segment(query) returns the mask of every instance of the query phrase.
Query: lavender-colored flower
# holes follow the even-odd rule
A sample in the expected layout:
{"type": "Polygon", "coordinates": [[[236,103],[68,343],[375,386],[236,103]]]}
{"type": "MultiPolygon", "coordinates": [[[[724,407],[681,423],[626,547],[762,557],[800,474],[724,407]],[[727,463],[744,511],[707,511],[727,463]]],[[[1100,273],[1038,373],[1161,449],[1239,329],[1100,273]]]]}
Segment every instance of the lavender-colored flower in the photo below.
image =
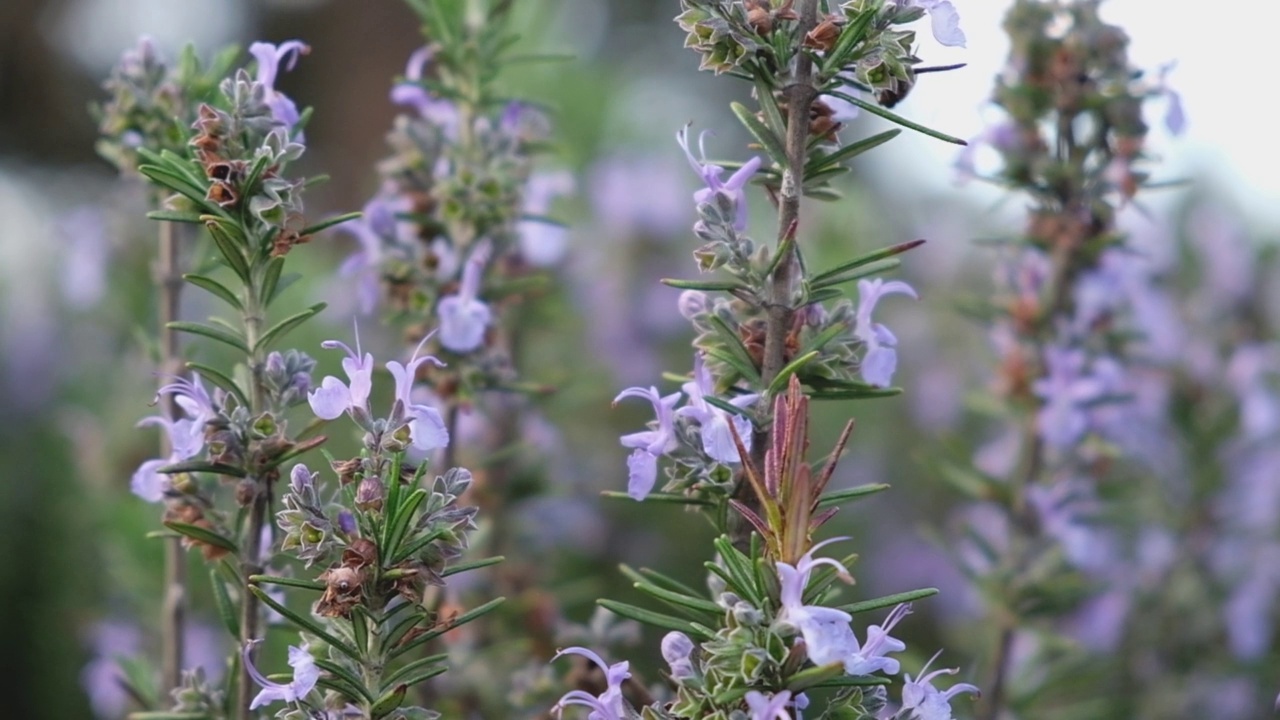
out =
{"type": "Polygon", "coordinates": [[[591,171],[588,185],[585,189],[589,194],[597,217],[605,222],[604,229],[610,237],[629,239],[641,234],[661,239],[670,237],[681,231],[687,214],[687,203],[680,166],[668,158],[636,153],[620,156],[610,156],[599,161],[591,171]]]}
{"type": "Polygon", "coordinates": [[[696,316],[706,312],[710,304],[707,295],[703,291],[697,290],[684,290],[678,298],[677,305],[678,312],[687,320],[693,320],[696,316]]]}
{"type": "Polygon", "coordinates": [[[1280,345],[1267,345],[1254,343],[1243,345],[1237,349],[1229,360],[1226,372],[1227,381],[1236,395],[1240,408],[1240,424],[1245,440],[1263,440],[1280,430],[1280,397],[1268,382],[1268,376],[1280,374],[1280,345]]]}
{"type": "MultiPolygon", "coordinates": [[[[292,70],[300,56],[308,54],[310,50],[309,46],[298,40],[291,40],[277,45],[260,42],[250,44],[249,51],[257,61],[257,73],[256,80],[264,87],[266,104],[270,107],[273,118],[291,131],[300,119],[300,114],[294,102],[282,93],[278,92],[274,87],[282,62],[285,70],[292,70]]],[[[297,140],[302,141],[303,137],[300,131],[297,140]]]]}
{"type": "Polygon", "coordinates": [[[1172,135],[1177,136],[1182,134],[1186,127],[1186,118],[1184,108],[1180,94],[1171,88],[1167,83],[1167,76],[1176,66],[1176,62],[1171,62],[1162,66],[1159,70],[1159,77],[1156,92],[1165,97],[1167,104],[1164,122],[1166,127],[1172,135]]]}
{"type": "Polygon", "coordinates": [[[174,401],[196,424],[201,426],[216,417],[218,413],[214,406],[213,400],[204,386],[198,373],[193,373],[190,378],[178,377],[172,383],[162,386],[157,393],[156,400],[158,401],[161,395],[170,394],[174,397],[174,401]]]}
{"type": "Polygon", "coordinates": [[[692,657],[695,647],[689,636],[675,630],[666,634],[661,641],[660,649],[662,656],[669,666],[671,677],[678,682],[696,677],[697,673],[694,667],[692,657]]]}
{"type": "Polygon", "coordinates": [[[118,621],[107,621],[99,624],[93,629],[93,658],[81,671],[80,682],[89,699],[92,710],[99,718],[114,719],[122,715],[129,701],[129,695],[120,682],[123,676],[118,658],[134,656],[141,647],[141,636],[136,626],[118,621]]]}
{"type": "Polygon", "coordinates": [[[945,46],[965,47],[966,39],[965,35],[959,26],[960,18],[951,0],[896,0],[900,4],[923,9],[930,17],[932,34],[939,43],[945,46]]]}
{"type": "Polygon", "coordinates": [[[838,537],[818,543],[802,556],[794,566],[784,562],[776,562],[776,568],[779,575],[781,609],[777,621],[792,625],[799,630],[804,640],[809,658],[818,665],[844,661],[851,647],[858,647],[850,626],[852,615],[837,609],[803,604],[803,594],[814,568],[824,565],[832,566],[841,578],[852,581],[848,571],[840,562],[830,558],[813,558],[814,553],[824,546],[848,538],[838,537]]]}
{"type": "Polygon", "coordinates": [[[944,691],[940,691],[932,685],[933,679],[942,674],[955,675],[959,669],[943,669],[927,672],[929,665],[941,654],[939,650],[921,670],[922,676],[914,681],[909,673],[905,675],[905,684],[902,691],[903,711],[912,711],[908,717],[914,720],[951,720],[953,716],[950,704],[952,698],[961,693],[980,695],[980,690],[974,685],[966,683],[959,683],[944,691]]]}
{"type": "Polygon", "coordinates": [[[492,321],[492,313],[488,305],[478,298],[484,267],[488,260],[490,244],[485,240],[473,250],[464,267],[459,293],[440,299],[436,310],[440,321],[439,331],[440,342],[445,348],[458,353],[468,353],[480,347],[483,342],[486,329],[492,321]]]}
{"type": "MultiPolygon", "coordinates": [[[[699,352],[695,356],[693,380],[683,384],[682,389],[688,397],[687,405],[676,411],[677,415],[699,422],[704,452],[713,459],[722,463],[738,463],[741,459],[732,434],[735,429],[745,449],[751,451],[752,424],[750,420],[740,415],[732,414],[708,403],[704,398],[715,393],[714,381],[699,352]]],[[[753,393],[733,397],[728,402],[734,407],[745,408],[756,401],[760,395],[753,393]]]]}
{"type": "Polygon", "coordinates": [[[1045,401],[1038,414],[1038,431],[1046,443],[1057,448],[1067,448],[1078,442],[1088,429],[1089,421],[1084,405],[1103,396],[1106,391],[1104,384],[1096,377],[1084,374],[1086,359],[1084,351],[1055,346],[1045,349],[1046,376],[1033,384],[1034,393],[1045,401]]]}
{"type": "Polygon", "coordinates": [[[657,427],[651,429],[622,436],[621,445],[634,449],[628,460],[629,477],[628,482],[628,494],[637,501],[643,500],[652,490],[657,478],[657,462],[659,457],[673,451],[678,445],[674,427],[674,408],[680,397],[679,392],[662,397],[655,387],[646,388],[632,387],[624,390],[613,400],[614,404],[628,397],[637,397],[648,399],[654,407],[657,427]]]}
{"type": "Polygon", "coordinates": [[[589,720],[625,720],[627,713],[625,702],[622,693],[622,684],[630,677],[628,661],[624,661],[611,665],[606,664],[601,657],[590,649],[575,646],[561,650],[552,658],[552,662],[565,654],[575,654],[588,658],[605,672],[607,686],[605,691],[598,696],[593,696],[584,691],[574,690],[564,694],[552,709],[558,718],[566,705],[578,705],[588,707],[591,711],[588,716],[589,720]]]}
{"type": "Polygon", "coordinates": [[[172,451],[168,458],[149,460],[141,464],[131,477],[130,488],[133,493],[144,500],[153,503],[161,501],[172,485],[168,474],[158,472],[163,467],[190,459],[200,453],[204,446],[204,424],[188,419],[171,420],[161,416],[152,416],[139,421],[138,426],[158,425],[163,428],[168,438],[172,451]]]}
{"type": "Polygon", "coordinates": [[[868,384],[879,387],[889,387],[896,368],[897,360],[895,347],[897,343],[896,337],[882,324],[873,322],[871,315],[880,299],[889,294],[900,293],[918,300],[918,296],[910,285],[902,281],[885,281],[879,278],[858,281],[859,301],[853,334],[867,346],[861,362],[861,376],[868,384]]]}
{"type": "MultiPolygon", "coordinates": [[[[849,101],[834,95],[825,95],[823,101],[832,111],[831,118],[842,123],[849,123],[856,119],[861,112],[861,108],[849,101]]],[[[837,89],[840,93],[861,99],[863,91],[853,84],[844,84],[837,89]]]]}
{"type": "Polygon", "coordinates": [[[421,118],[441,128],[446,137],[456,137],[459,117],[456,106],[448,100],[435,97],[421,84],[426,64],[431,59],[431,49],[424,46],[411,54],[406,66],[405,81],[394,86],[390,95],[392,102],[398,105],[409,106],[416,110],[421,118]]]}
{"type": "Polygon", "coordinates": [[[355,277],[357,303],[360,314],[370,314],[381,296],[380,273],[385,254],[385,246],[389,240],[400,240],[399,227],[408,225],[397,220],[395,213],[409,210],[407,198],[389,195],[384,192],[374,196],[365,204],[361,218],[341,224],[337,229],[351,235],[359,245],[358,250],[346,258],[339,268],[339,275],[345,277],[355,277]]]}
{"type": "Polygon", "coordinates": [[[73,209],[57,223],[64,242],[60,280],[62,296],[74,309],[88,309],[100,301],[106,290],[109,255],[111,251],[111,241],[107,231],[108,219],[102,207],[84,205],[73,209]]]}
{"type": "Polygon", "coordinates": [[[747,692],[744,698],[747,704],[749,712],[749,720],[792,720],[786,709],[791,700],[791,691],[782,691],[771,696],[767,696],[757,691],[752,690],[747,692]]]}
{"type": "Polygon", "coordinates": [[[393,411],[393,416],[402,417],[409,423],[412,446],[423,452],[447,446],[450,438],[444,421],[439,411],[428,405],[415,403],[411,396],[414,381],[418,368],[425,363],[432,363],[440,367],[445,365],[436,358],[428,355],[417,356],[431,335],[427,335],[419,344],[406,366],[396,361],[390,361],[385,365],[396,381],[396,401],[397,409],[393,411]]]}
{"type": "Polygon", "coordinates": [[[251,702],[250,710],[279,701],[295,703],[304,698],[314,689],[320,676],[320,671],[306,645],[299,647],[290,646],[288,652],[288,663],[293,669],[293,679],[287,684],[275,683],[265,678],[253,664],[250,656],[252,647],[261,640],[253,640],[246,644],[242,651],[244,665],[253,679],[262,689],[251,702]]]}
{"type": "Polygon", "coordinates": [[[521,254],[527,262],[538,267],[553,267],[563,258],[568,246],[569,235],[567,227],[544,218],[556,198],[574,192],[575,183],[573,176],[567,171],[535,174],[530,178],[524,194],[523,213],[528,219],[522,219],[516,226],[521,254]]]}
{"type": "Polygon", "coordinates": [[[319,387],[309,393],[308,400],[313,412],[322,419],[332,420],[347,412],[352,413],[354,418],[359,413],[368,413],[368,401],[372,386],[372,376],[374,361],[372,354],[361,352],[357,327],[355,351],[341,341],[329,340],[322,342],[321,347],[328,349],[342,348],[348,355],[342,361],[342,366],[349,380],[349,385],[332,376],[326,376],[319,387]]]}
{"type": "Polygon", "coordinates": [[[745,230],[747,223],[747,211],[745,187],[762,163],[759,157],[754,157],[733,173],[727,181],[720,180],[725,168],[709,163],[706,159],[704,142],[707,130],[699,135],[699,152],[701,159],[695,158],[689,147],[688,140],[689,127],[685,126],[677,134],[677,140],[694,170],[707,186],[694,193],[694,201],[699,204],[710,202],[717,192],[724,192],[732,196],[735,202],[736,214],[734,226],[737,231],[745,230]]]}

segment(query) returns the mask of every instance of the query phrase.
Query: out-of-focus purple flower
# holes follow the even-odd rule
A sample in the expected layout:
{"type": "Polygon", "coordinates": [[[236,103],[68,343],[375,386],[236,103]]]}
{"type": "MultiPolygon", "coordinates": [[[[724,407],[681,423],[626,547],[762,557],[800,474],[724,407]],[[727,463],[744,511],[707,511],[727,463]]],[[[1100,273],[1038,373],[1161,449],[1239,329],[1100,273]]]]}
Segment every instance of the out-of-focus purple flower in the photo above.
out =
{"type": "Polygon", "coordinates": [[[411,395],[418,367],[426,363],[432,363],[442,368],[445,364],[433,356],[424,355],[419,358],[418,354],[431,335],[427,335],[419,344],[406,366],[396,361],[387,361],[386,366],[395,379],[397,409],[393,411],[393,416],[401,416],[408,421],[413,446],[418,450],[424,452],[447,446],[450,440],[448,431],[440,412],[429,405],[415,403],[411,395]]]}
{"type": "Polygon", "coordinates": [[[634,449],[628,460],[629,477],[628,482],[628,495],[637,501],[642,500],[651,492],[656,482],[658,458],[674,450],[678,444],[674,427],[674,409],[680,397],[680,393],[674,393],[664,397],[660,395],[655,387],[646,388],[632,387],[624,390],[613,400],[614,404],[628,397],[637,397],[649,400],[653,405],[656,417],[656,428],[621,436],[621,445],[634,449]]]}
{"type": "Polygon", "coordinates": [[[227,659],[225,638],[227,633],[220,627],[201,621],[187,622],[184,627],[184,651],[183,668],[187,670],[202,668],[205,678],[212,684],[217,684],[224,675],[227,659]]]}
{"type": "Polygon", "coordinates": [[[1033,392],[1045,402],[1038,413],[1038,431],[1046,443],[1059,449],[1068,448],[1078,442],[1088,429],[1090,420],[1085,405],[1104,396],[1108,389],[1105,383],[1096,376],[1085,374],[1086,358],[1083,350],[1054,346],[1045,349],[1046,376],[1033,383],[1033,392]]]}
{"type": "Polygon", "coordinates": [[[92,632],[93,659],[81,670],[80,683],[89,699],[90,705],[95,715],[104,720],[114,720],[122,716],[129,702],[129,695],[121,684],[123,674],[119,664],[119,658],[134,656],[140,651],[141,635],[136,626],[118,621],[106,621],[95,626],[92,632]]]}
{"type": "Polygon", "coordinates": [[[320,676],[320,671],[306,645],[299,647],[290,646],[288,650],[288,663],[293,669],[293,678],[289,683],[283,684],[270,681],[255,667],[250,656],[252,647],[261,640],[253,640],[246,644],[242,651],[243,664],[252,678],[262,689],[251,702],[250,710],[277,702],[295,703],[304,698],[315,688],[320,676]]]}
{"type": "Polygon", "coordinates": [[[897,343],[896,337],[882,324],[873,322],[871,315],[880,299],[889,294],[899,293],[918,299],[918,295],[911,286],[902,281],[885,281],[879,278],[858,281],[859,301],[853,334],[865,344],[866,349],[862,359],[860,371],[864,381],[876,387],[888,387],[891,383],[897,362],[895,347],[897,343]]]}
{"type": "Polygon", "coordinates": [[[899,6],[917,7],[924,10],[930,17],[932,34],[939,43],[945,46],[960,47],[965,47],[966,39],[965,35],[959,26],[960,18],[951,0],[896,0],[899,6]]]}
{"type": "Polygon", "coordinates": [[[708,310],[709,301],[707,296],[704,292],[697,290],[684,290],[679,296],[677,302],[677,310],[687,321],[708,310]]]}
{"type": "Polygon", "coordinates": [[[694,201],[699,204],[710,202],[717,192],[726,192],[734,198],[736,208],[735,229],[739,231],[745,230],[747,223],[747,209],[745,187],[762,163],[759,157],[754,157],[731,175],[727,181],[720,180],[725,168],[709,163],[706,159],[704,142],[707,131],[701,133],[699,139],[699,153],[701,159],[695,157],[689,148],[688,139],[689,126],[685,126],[677,134],[677,139],[690,164],[702,179],[706,187],[695,192],[694,201]]]}
{"type": "MultiPolygon", "coordinates": [[[[291,131],[299,121],[300,115],[295,103],[288,97],[274,88],[282,62],[286,71],[293,69],[299,57],[310,52],[310,47],[298,40],[291,40],[277,45],[257,41],[249,46],[249,52],[257,61],[257,82],[263,85],[265,92],[265,101],[270,108],[274,119],[291,131]]],[[[303,142],[303,135],[300,131],[296,136],[299,142],[303,142]]]]}
{"type": "Polygon", "coordinates": [[[967,683],[958,683],[945,691],[940,691],[931,684],[935,677],[944,674],[953,675],[958,673],[958,669],[943,669],[927,672],[930,664],[941,654],[939,650],[921,670],[921,676],[914,681],[909,673],[905,675],[905,683],[902,691],[903,709],[912,711],[910,717],[916,720],[951,720],[953,716],[950,704],[951,699],[962,692],[980,696],[980,690],[974,685],[967,683]]]}
{"type": "Polygon", "coordinates": [[[536,174],[531,177],[525,190],[523,212],[527,219],[522,219],[516,226],[522,256],[532,265],[540,267],[549,267],[558,264],[567,250],[569,237],[567,228],[546,218],[553,201],[558,197],[572,193],[575,187],[574,177],[566,171],[536,174]]]}
{"type": "MultiPolygon", "coordinates": [[[[741,459],[732,434],[735,429],[745,449],[751,451],[752,424],[750,420],[740,415],[732,414],[708,403],[705,398],[715,394],[714,381],[700,353],[696,353],[694,364],[693,379],[683,384],[682,388],[688,399],[685,406],[676,411],[677,415],[689,418],[699,423],[704,453],[720,463],[738,463],[741,459]]],[[[735,396],[727,401],[736,408],[746,408],[757,400],[760,395],[752,393],[735,396]]]]}
{"type": "Polygon", "coordinates": [[[693,665],[692,655],[695,649],[694,644],[686,634],[677,631],[673,631],[666,634],[661,641],[660,649],[664,660],[669,664],[671,677],[678,682],[696,677],[697,673],[693,665]]]}
{"type": "Polygon", "coordinates": [[[607,687],[599,696],[593,696],[584,691],[574,690],[564,694],[552,709],[558,718],[567,705],[580,705],[590,709],[589,720],[626,720],[627,710],[622,691],[622,684],[630,677],[628,661],[623,661],[609,666],[598,654],[589,649],[575,646],[561,650],[552,658],[552,662],[565,654],[576,654],[589,659],[605,672],[607,687]]]}
{"type": "Polygon", "coordinates": [[[111,247],[110,239],[106,228],[107,216],[102,207],[86,205],[72,209],[59,223],[60,233],[65,241],[65,250],[59,255],[62,259],[61,288],[63,298],[75,309],[86,309],[96,304],[104,295],[107,285],[107,268],[111,247]]]}
{"type": "Polygon", "coordinates": [[[993,148],[1002,154],[1014,151],[1022,141],[1023,131],[1013,122],[1006,119],[989,125],[977,135],[969,139],[965,147],[961,149],[954,160],[953,165],[961,179],[978,177],[978,153],[985,147],[993,148]]]}
{"type": "Polygon", "coordinates": [[[638,154],[634,156],[610,156],[598,162],[591,171],[587,191],[603,231],[610,237],[629,239],[642,233],[660,239],[672,237],[682,230],[687,217],[687,196],[678,164],[667,159],[638,154]]]}
{"type": "Polygon", "coordinates": [[[431,57],[431,49],[425,46],[411,54],[406,66],[405,81],[394,86],[390,93],[391,101],[398,105],[409,106],[416,110],[421,118],[440,128],[446,137],[456,137],[458,128],[459,116],[456,106],[449,100],[433,96],[422,84],[425,66],[431,57]]]}
{"type": "Polygon", "coordinates": [[[492,321],[492,313],[488,305],[479,299],[483,272],[490,253],[491,247],[487,240],[480,242],[472,252],[465,265],[459,290],[456,294],[443,298],[438,302],[437,313],[440,321],[439,332],[439,341],[445,348],[458,353],[469,353],[482,345],[487,327],[492,321]]]}
{"type": "Polygon", "coordinates": [[[1272,385],[1267,382],[1269,376],[1280,376],[1280,346],[1254,343],[1238,347],[1229,361],[1226,374],[1228,382],[1235,393],[1240,407],[1240,426],[1246,440],[1262,440],[1280,431],[1280,397],[1272,385]]]}
{"type": "Polygon", "coordinates": [[[358,250],[346,258],[339,268],[339,275],[343,277],[355,277],[357,306],[360,314],[367,315],[374,309],[381,295],[380,280],[381,267],[384,261],[386,246],[389,242],[402,240],[401,227],[411,231],[411,224],[400,222],[396,217],[396,213],[408,211],[410,203],[404,196],[390,195],[383,192],[370,199],[363,208],[363,217],[339,225],[337,229],[351,235],[359,245],[358,250]]]}
{"type": "Polygon", "coordinates": [[[1184,108],[1180,94],[1169,86],[1167,82],[1167,77],[1176,66],[1176,62],[1170,62],[1160,67],[1158,81],[1156,89],[1158,94],[1164,96],[1167,104],[1164,119],[1165,126],[1172,135],[1179,136],[1186,130],[1186,118],[1184,108]]]}
{"type": "Polygon", "coordinates": [[[791,720],[791,716],[787,711],[787,706],[791,700],[791,692],[785,690],[771,696],[767,696],[757,691],[752,690],[747,692],[744,698],[747,704],[749,712],[749,720],[791,720]]]}
{"type": "Polygon", "coordinates": [[[356,337],[356,347],[354,351],[343,342],[335,340],[323,341],[321,347],[328,349],[343,349],[348,355],[342,361],[342,367],[349,380],[349,385],[332,376],[326,376],[319,387],[308,394],[308,401],[314,413],[322,419],[332,420],[347,412],[355,417],[360,413],[368,414],[368,401],[372,386],[372,376],[374,361],[372,354],[362,353],[357,328],[356,337]]]}

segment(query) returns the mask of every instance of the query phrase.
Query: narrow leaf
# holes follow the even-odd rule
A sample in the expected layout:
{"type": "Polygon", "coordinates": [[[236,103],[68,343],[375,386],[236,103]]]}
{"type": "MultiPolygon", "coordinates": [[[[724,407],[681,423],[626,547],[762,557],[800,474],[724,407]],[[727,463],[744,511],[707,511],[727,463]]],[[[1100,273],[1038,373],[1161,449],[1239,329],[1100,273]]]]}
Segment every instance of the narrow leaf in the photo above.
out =
{"type": "Polygon", "coordinates": [[[739,282],[731,281],[689,280],[664,278],[659,281],[670,287],[681,289],[699,290],[713,292],[724,292],[747,291],[751,289],[739,282]]]}
{"type": "Polygon", "coordinates": [[[217,281],[206,276],[193,273],[183,275],[184,280],[211,293],[230,305],[238,311],[243,311],[243,305],[233,292],[217,281]]]}
{"type": "Polygon", "coordinates": [[[885,596],[840,606],[839,609],[850,614],[856,614],[871,611],[904,603],[911,602],[938,594],[938,588],[925,588],[921,589],[885,596]]]}
{"type": "Polygon", "coordinates": [[[330,633],[314,620],[306,617],[273,599],[263,590],[256,586],[251,585],[247,588],[262,602],[289,620],[298,627],[317,636],[332,647],[347,655],[357,662],[361,662],[360,654],[353,648],[330,633]]]}
{"type": "MultiPolygon", "coordinates": [[[[391,687],[402,683],[411,685],[415,683],[404,682],[406,678],[423,669],[433,666],[438,666],[450,657],[446,653],[428,656],[408,663],[393,673],[383,681],[382,686],[391,687]]],[[[439,670],[447,669],[447,665],[439,670]]]]}
{"type": "Polygon", "coordinates": [[[160,221],[196,224],[203,224],[204,221],[199,213],[165,210],[149,211],[146,216],[148,219],[160,221]]]}
{"type": "Polygon", "coordinates": [[[205,379],[227,392],[235,396],[241,406],[247,407],[249,403],[246,395],[232,379],[217,369],[205,364],[194,361],[187,361],[186,368],[199,373],[205,379]]]}
{"type": "Polygon", "coordinates": [[[785,148],[778,136],[760,121],[751,110],[740,103],[732,102],[731,108],[745,128],[755,137],[771,160],[780,167],[784,168],[788,167],[788,163],[785,148]]]}
{"type": "Polygon", "coordinates": [[[785,387],[792,375],[797,373],[801,369],[810,362],[819,356],[819,351],[813,350],[794,359],[782,368],[771,382],[767,390],[767,394],[771,397],[782,391],[785,387]]]}
{"type": "Polygon", "coordinates": [[[894,128],[880,133],[845,146],[829,154],[814,157],[805,167],[806,182],[814,174],[832,166],[843,163],[859,155],[877,147],[891,140],[900,134],[902,130],[894,128]]]}
{"type": "Polygon", "coordinates": [[[239,620],[236,606],[232,601],[224,583],[221,579],[216,569],[211,569],[210,574],[210,580],[216,609],[228,632],[234,638],[239,638],[239,620]]]}
{"type": "Polygon", "coordinates": [[[857,257],[823,272],[814,275],[810,282],[820,282],[827,279],[838,276],[850,270],[909,251],[925,243],[923,239],[918,239],[883,248],[857,257]]]}
{"type": "Polygon", "coordinates": [[[238,547],[233,541],[215,532],[199,526],[175,521],[168,521],[163,524],[172,530],[199,542],[223,549],[233,553],[238,553],[238,547]]]}
{"type": "Polygon", "coordinates": [[[865,484],[852,488],[831,492],[821,497],[817,503],[817,508],[826,508],[846,501],[855,500],[884,491],[890,488],[889,484],[865,484]]]}
{"type": "Polygon", "coordinates": [[[247,355],[250,354],[250,349],[243,338],[226,330],[201,323],[186,321],[171,321],[165,326],[171,329],[202,336],[230,346],[247,355]]]}
{"type": "Polygon", "coordinates": [[[597,604],[620,616],[663,629],[680,631],[692,637],[704,640],[708,640],[715,636],[700,631],[696,625],[685,620],[652,611],[632,605],[607,599],[599,599],[597,604]]]}
{"type": "Polygon", "coordinates": [[[372,696],[363,686],[363,682],[344,667],[326,658],[315,658],[316,665],[330,675],[327,679],[331,682],[338,681],[335,685],[341,688],[339,691],[354,699],[361,698],[372,702],[372,696]]]}
{"type": "Polygon", "coordinates": [[[810,290],[814,292],[820,291],[859,279],[893,270],[901,264],[901,260],[897,258],[888,258],[848,270],[841,274],[826,277],[820,280],[815,279],[810,282],[810,290]]]}
{"type": "MultiPolygon", "coordinates": [[[[648,503],[652,502],[701,506],[710,506],[714,504],[712,501],[678,494],[657,492],[652,492],[645,497],[644,502],[648,503]]],[[[601,496],[613,499],[633,500],[626,492],[608,490],[601,492],[601,496]]]]}
{"type": "Polygon", "coordinates": [[[258,340],[254,349],[255,352],[262,349],[269,348],[273,342],[279,339],[325,308],[328,303],[320,302],[281,321],[264,333],[258,340]]]}
{"type": "Polygon", "coordinates": [[[460,563],[446,568],[440,573],[442,577],[447,577],[456,574],[469,571],[491,566],[502,562],[506,559],[503,555],[464,563],[460,563]]]}
{"type": "Polygon", "coordinates": [[[275,299],[278,284],[285,260],[284,256],[277,256],[271,258],[267,263],[263,277],[261,294],[268,305],[275,299]]]}
{"type": "Polygon", "coordinates": [[[161,467],[158,471],[165,474],[172,474],[190,472],[205,472],[241,478],[246,476],[245,471],[241,468],[220,463],[215,463],[202,460],[187,460],[161,467]]]}
{"type": "Polygon", "coordinates": [[[674,607],[683,608],[700,613],[710,614],[714,618],[723,615],[723,609],[709,600],[662,588],[646,581],[634,582],[634,587],[674,607]]]}
{"type": "Polygon", "coordinates": [[[829,91],[829,94],[849,102],[862,109],[895,123],[942,141],[966,147],[967,142],[962,139],[937,131],[909,120],[875,103],[870,103],[859,98],[840,91],[829,91]]]}
{"type": "Polygon", "coordinates": [[[435,628],[392,650],[390,654],[391,659],[402,654],[422,645],[449,631],[472,621],[496,609],[506,601],[505,597],[498,597],[453,619],[438,623],[435,628]]]}
{"type": "Polygon", "coordinates": [[[351,212],[328,218],[305,228],[299,234],[305,236],[312,235],[334,226],[362,217],[362,212],[351,212]]]}
{"type": "Polygon", "coordinates": [[[255,584],[264,583],[319,591],[326,590],[326,585],[320,582],[298,578],[278,576],[260,575],[250,575],[249,581],[255,584]]]}

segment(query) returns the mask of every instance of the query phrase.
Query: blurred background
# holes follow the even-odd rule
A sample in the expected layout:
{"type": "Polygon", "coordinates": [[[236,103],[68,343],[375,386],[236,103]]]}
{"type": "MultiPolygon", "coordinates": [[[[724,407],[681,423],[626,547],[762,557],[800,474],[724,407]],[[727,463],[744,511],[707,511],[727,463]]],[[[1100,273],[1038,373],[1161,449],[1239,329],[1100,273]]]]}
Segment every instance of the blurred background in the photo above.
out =
{"type": "MultiPolygon", "coordinates": [[[[358,209],[377,187],[375,171],[393,115],[387,91],[422,38],[402,3],[325,0],[5,0],[0,5],[0,467],[0,668],[9,718],[115,718],[125,699],[111,694],[109,655],[147,651],[154,619],[162,548],[142,535],[158,526],[155,510],[127,492],[132,469],[154,452],[155,434],[134,429],[152,397],[150,259],[153,243],[140,188],[122,180],[94,153],[95,126],[87,111],[118,55],[145,33],[170,57],[190,41],[206,56],[224,44],[303,39],[313,50],[279,85],[302,106],[314,106],[304,171],[333,177],[307,197],[312,216],[358,209]]],[[[743,159],[747,150],[726,104],[746,88],[702,74],[673,22],[676,0],[519,0],[528,49],[573,54],[572,62],[511,68],[511,92],[547,103],[554,113],[559,152],[546,165],[572,171],[579,191],[554,209],[573,229],[573,244],[530,350],[533,377],[561,388],[541,406],[545,422],[529,430],[547,449],[548,494],[522,507],[520,532],[546,551],[547,578],[566,622],[584,622],[599,595],[636,601],[614,568],[620,562],[658,567],[696,585],[709,531],[672,508],[601,499],[598,491],[625,485],[624,453],[616,438],[645,421],[639,407],[611,410],[609,400],[624,386],[656,383],[663,370],[687,372],[690,329],[675,310],[676,293],[656,279],[692,276],[693,176],[672,137],[684,123],[719,131],[708,143],[711,157],[743,159]]],[[[955,311],[956,304],[987,291],[994,256],[971,241],[1017,232],[1026,205],[992,187],[957,177],[955,147],[910,132],[859,161],[842,202],[810,205],[803,239],[818,262],[922,236],[929,243],[905,259],[903,273],[921,292],[921,302],[886,301],[883,320],[898,332],[903,397],[819,410],[813,448],[825,454],[845,417],[856,414],[859,425],[835,486],[884,481],[895,489],[842,515],[836,532],[853,535],[860,561],[855,597],[871,597],[923,586],[940,587],[943,596],[919,604],[907,636],[930,648],[964,640],[942,626],[977,612],[957,570],[930,543],[959,499],[929,475],[930,449],[963,436],[964,399],[982,389],[990,373],[982,328],[955,311]]],[[[1280,143],[1275,142],[1269,66],[1280,9],[1270,0],[1241,0],[1216,11],[1157,0],[1108,0],[1105,14],[1130,32],[1134,62],[1151,69],[1176,61],[1167,83],[1181,95],[1190,122],[1182,138],[1165,134],[1153,102],[1149,148],[1160,156],[1156,179],[1190,181],[1181,188],[1144,194],[1121,218],[1125,229],[1160,242],[1197,211],[1226,242],[1273,245],[1280,237],[1280,143]]],[[[999,27],[1005,0],[956,0],[969,48],[940,48],[922,31],[921,54],[929,64],[968,63],[956,72],[926,76],[897,112],[958,137],[976,137],[995,115],[984,102],[1009,47],[999,27]]],[[[332,273],[355,245],[332,232],[292,255],[308,275],[296,302],[324,298],[332,306],[295,339],[304,350],[349,333],[355,294],[332,273]]],[[[196,612],[189,645],[214,657],[226,650],[196,612]]],[[[395,328],[364,327],[365,340],[388,356],[400,347],[395,328]]],[[[754,200],[756,238],[772,236],[766,203],[754,200]]],[[[656,636],[632,653],[643,667],[654,667],[656,636]]],[[[183,313],[193,318],[204,312],[203,299],[187,293],[183,313]]],[[[881,120],[863,117],[854,134],[883,130],[881,120]]],[[[949,664],[963,664],[962,652],[948,652],[949,664]]]]}

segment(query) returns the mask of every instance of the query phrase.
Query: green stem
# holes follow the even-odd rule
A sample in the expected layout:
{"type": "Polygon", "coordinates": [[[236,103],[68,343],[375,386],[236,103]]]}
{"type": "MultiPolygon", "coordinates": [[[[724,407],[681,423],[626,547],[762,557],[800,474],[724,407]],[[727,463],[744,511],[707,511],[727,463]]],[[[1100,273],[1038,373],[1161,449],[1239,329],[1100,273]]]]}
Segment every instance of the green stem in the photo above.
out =
{"type": "MultiPolygon", "coordinates": [[[[247,343],[251,351],[247,359],[250,377],[250,417],[255,418],[266,410],[266,392],[263,375],[264,361],[259,341],[264,329],[265,314],[260,287],[262,273],[256,268],[244,290],[242,319],[247,343]]],[[[241,544],[241,561],[242,576],[246,578],[262,572],[259,560],[261,553],[261,536],[271,502],[271,476],[252,474],[247,478],[254,485],[254,494],[249,514],[246,536],[241,544]]],[[[259,602],[246,586],[243,590],[240,621],[240,643],[242,647],[257,639],[260,614],[259,602]]],[[[256,692],[246,666],[241,666],[238,686],[238,709],[240,720],[251,720],[252,714],[249,706],[256,692]]]]}

